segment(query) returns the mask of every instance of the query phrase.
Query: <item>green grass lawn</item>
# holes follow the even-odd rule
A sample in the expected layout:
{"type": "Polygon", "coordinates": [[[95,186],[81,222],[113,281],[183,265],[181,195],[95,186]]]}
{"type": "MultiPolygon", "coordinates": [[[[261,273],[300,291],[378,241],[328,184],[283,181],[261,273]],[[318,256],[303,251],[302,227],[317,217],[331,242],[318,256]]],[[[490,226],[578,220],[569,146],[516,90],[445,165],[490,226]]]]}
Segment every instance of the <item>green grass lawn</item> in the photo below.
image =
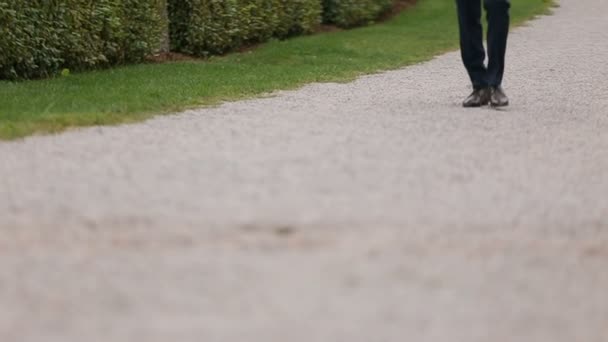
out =
{"type": "MultiPolygon", "coordinates": [[[[206,61],[194,61],[137,65],[60,77],[53,79],[12,83],[0,81],[0,139],[13,139],[37,133],[49,133],[61,131],[69,127],[116,124],[141,120],[156,114],[172,112],[196,106],[216,104],[222,101],[250,97],[280,89],[296,88],[306,83],[321,81],[348,81],[362,74],[396,68],[426,60],[440,53],[457,48],[457,27],[454,0],[420,0],[417,5],[387,22],[363,28],[269,42],[250,52],[212,58],[206,61]]],[[[545,13],[550,6],[550,0],[512,0],[512,15],[515,23],[520,23],[536,15],[545,13]]]]}

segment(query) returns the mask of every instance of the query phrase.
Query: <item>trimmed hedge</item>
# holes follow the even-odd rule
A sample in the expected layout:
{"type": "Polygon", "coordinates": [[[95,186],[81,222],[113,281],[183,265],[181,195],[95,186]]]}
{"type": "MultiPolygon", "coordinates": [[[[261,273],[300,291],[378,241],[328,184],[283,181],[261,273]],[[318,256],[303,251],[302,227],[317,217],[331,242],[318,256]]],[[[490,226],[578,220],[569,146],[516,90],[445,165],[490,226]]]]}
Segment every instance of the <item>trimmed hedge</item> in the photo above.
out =
{"type": "Polygon", "coordinates": [[[323,0],[323,18],[324,22],[337,25],[346,28],[370,24],[381,15],[389,10],[395,0],[323,0]]]}
{"type": "Polygon", "coordinates": [[[140,61],[160,45],[162,28],[160,11],[161,0],[0,0],[0,79],[38,78],[52,75],[64,68],[79,70],[140,61]]]}
{"type": "Polygon", "coordinates": [[[0,79],[22,79],[52,76],[64,68],[77,71],[119,64],[139,62],[152,52],[169,50],[199,56],[225,53],[245,45],[312,32],[322,21],[344,27],[351,27],[370,23],[391,7],[393,0],[0,0],[0,79]]]}
{"type": "Polygon", "coordinates": [[[169,7],[171,46],[172,50],[199,56],[206,56],[212,54],[221,54],[245,45],[266,41],[272,37],[283,38],[293,35],[308,33],[320,24],[322,7],[320,0],[168,0],[169,7]]]}

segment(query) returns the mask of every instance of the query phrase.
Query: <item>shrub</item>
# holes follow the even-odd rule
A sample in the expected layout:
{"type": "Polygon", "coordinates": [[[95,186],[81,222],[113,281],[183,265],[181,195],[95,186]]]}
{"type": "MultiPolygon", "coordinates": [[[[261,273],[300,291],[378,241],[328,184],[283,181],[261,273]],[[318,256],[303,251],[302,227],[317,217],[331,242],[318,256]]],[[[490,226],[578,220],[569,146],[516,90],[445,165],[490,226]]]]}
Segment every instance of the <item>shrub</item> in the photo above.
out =
{"type": "Polygon", "coordinates": [[[160,44],[161,29],[160,0],[0,0],[0,79],[38,78],[52,75],[64,68],[79,70],[140,61],[160,44]]]}
{"type": "Polygon", "coordinates": [[[262,42],[272,37],[282,38],[292,35],[311,32],[321,21],[321,4],[319,0],[168,0],[169,8],[171,42],[172,50],[202,56],[206,56],[210,54],[221,54],[247,44],[262,42]]]}
{"type": "Polygon", "coordinates": [[[337,25],[345,28],[369,24],[391,8],[394,0],[323,0],[323,18],[324,22],[337,25]]]}

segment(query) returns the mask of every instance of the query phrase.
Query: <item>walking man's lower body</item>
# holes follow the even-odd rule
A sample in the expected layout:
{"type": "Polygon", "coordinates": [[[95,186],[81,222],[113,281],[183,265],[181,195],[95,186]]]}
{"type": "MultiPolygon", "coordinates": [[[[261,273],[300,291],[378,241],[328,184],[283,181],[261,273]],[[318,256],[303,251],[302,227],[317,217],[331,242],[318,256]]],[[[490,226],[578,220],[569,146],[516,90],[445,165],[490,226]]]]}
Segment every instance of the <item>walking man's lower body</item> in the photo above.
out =
{"type": "Polygon", "coordinates": [[[473,85],[474,91],[462,104],[466,107],[477,107],[489,104],[493,106],[507,106],[509,101],[501,86],[505,67],[505,57],[510,19],[509,13],[510,7],[510,0],[456,0],[457,4],[460,35],[460,43],[462,59],[473,85]],[[488,65],[484,64],[486,53],[483,43],[482,10],[481,11],[482,1],[487,14],[488,29],[487,36],[487,45],[488,65]]]}

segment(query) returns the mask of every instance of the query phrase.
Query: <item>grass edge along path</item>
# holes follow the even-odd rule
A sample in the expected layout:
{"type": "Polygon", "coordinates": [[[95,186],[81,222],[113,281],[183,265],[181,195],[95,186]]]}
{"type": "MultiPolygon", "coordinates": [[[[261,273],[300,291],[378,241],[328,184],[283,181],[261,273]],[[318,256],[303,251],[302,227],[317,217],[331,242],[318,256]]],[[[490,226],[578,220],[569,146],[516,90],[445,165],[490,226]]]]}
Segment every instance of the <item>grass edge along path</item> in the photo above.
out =
{"type": "MultiPolygon", "coordinates": [[[[146,119],[158,114],[176,112],[195,107],[214,105],[222,102],[259,96],[277,90],[294,89],[311,82],[343,82],[350,81],[361,75],[398,68],[428,60],[437,55],[458,48],[458,36],[454,0],[419,0],[418,4],[386,22],[368,27],[295,38],[283,41],[271,41],[252,51],[211,58],[205,61],[185,61],[160,64],[143,64],[77,74],[45,80],[17,82],[0,82],[0,139],[15,139],[38,133],[56,133],[72,127],[129,123],[146,119]]],[[[514,26],[541,14],[547,14],[553,0],[512,0],[512,16],[514,26]]]]}

